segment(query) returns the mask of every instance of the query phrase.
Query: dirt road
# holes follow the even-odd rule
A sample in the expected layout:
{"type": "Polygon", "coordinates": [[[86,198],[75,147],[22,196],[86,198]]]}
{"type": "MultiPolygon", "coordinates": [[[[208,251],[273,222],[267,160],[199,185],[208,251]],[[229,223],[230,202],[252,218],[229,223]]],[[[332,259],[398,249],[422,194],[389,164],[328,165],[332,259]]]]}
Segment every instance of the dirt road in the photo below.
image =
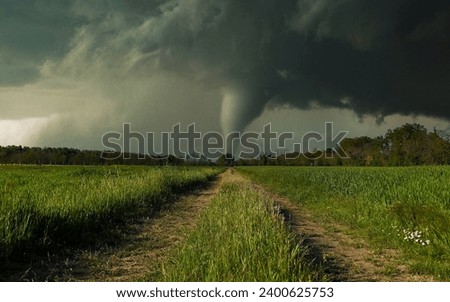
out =
{"type": "Polygon", "coordinates": [[[285,216],[285,220],[293,232],[295,232],[302,246],[308,249],[308,256],[310,260],[323,267],[330,281],[434,281],[432,276],[418,275],[411,274],[400,258],[400,254],[396,251],[387,249],[380,251],[371,250],[368,245],[363,239],[348,235],[349,231],[347,227],[331,222],[317,222],[309,211],[300,205],[278,195],[272,193],[262,186],[254,183],[255,188],[269,195],[280,208],[281,213],[285,216]]]}
{"type": "Polygon", "coordinates": [[[128,224],[117,231],[120,236],[119,242],[107,243],[98,248],[87,250],[73,251],[67,255],[63,253],[52,255],[37,262],[31,262],[26,269],[7,264],[0,275],[0,280],[9,281],[43,281],[47,280],[64,281],[121,281],[156,280],[161,272],[162,265],[172,250],[183,241],[186,234],[195,227],[200,214],[219,190],[223,183],[233,181],[250,183],[257,190],[273,199],[278,204],[288,226],[296,235],[300,243],[308,252],[309,259],[324,268],[330,281],[433,281],[433,277],[411,274],[401,260],[398,252],[390,250],[376,252],[370,249],[365,241],[350,235],[346,227],[330,222],[317,222],[312,215],[302,206],[270,192],[262,186],[251,182],[232,168],[217,176],[206,188],[200,189],[186,196],[181,197],[167,209],[152,216],[128,224]]]}

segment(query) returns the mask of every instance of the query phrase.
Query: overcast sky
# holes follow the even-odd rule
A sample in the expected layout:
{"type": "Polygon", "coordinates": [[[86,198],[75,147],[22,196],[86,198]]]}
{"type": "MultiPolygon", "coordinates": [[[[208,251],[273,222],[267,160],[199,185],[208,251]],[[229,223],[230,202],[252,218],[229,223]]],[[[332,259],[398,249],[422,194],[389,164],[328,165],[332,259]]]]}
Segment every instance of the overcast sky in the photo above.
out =
{"type": "Polygon", "coordinates": [[[335,129],[349,130],[351,136],[384,134],[386,130],[408,122],[420,122],[430,130],[434,127],[447,130],[450,126],[450,3],[446,0],[268,0],[264,1],[248,0],[147,0],[0,0],[0,145],[17,144],[36,146],[65,146],[81,148],[101,148],[101,135],[108,131],[120,130],[124,122],[129,122],[135,131],[168,131],[177,122],[185,126],[195,121],[198,130],[228,132],[236,130],[261,131],[264,124],[272,122],[274,130],[301,133],[308,131],[323,131],[325,121],[335,122],[335,129]]]}

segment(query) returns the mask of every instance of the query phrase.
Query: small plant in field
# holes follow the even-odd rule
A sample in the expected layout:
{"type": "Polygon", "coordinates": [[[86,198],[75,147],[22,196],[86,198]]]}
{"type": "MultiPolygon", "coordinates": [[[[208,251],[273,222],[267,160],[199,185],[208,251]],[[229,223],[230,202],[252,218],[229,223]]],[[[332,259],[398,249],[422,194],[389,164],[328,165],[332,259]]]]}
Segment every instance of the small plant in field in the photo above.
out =
{"type": "Polygon", "coordinates": [[[403,238],[404,240],[415,243],[425,246],[430,244],[430,240],[426,239],[425,240],[422,236],[423,234],[422,232],[417,230],[413,231],[407,229],[403,229],[402,232],[404,237],[403,238]]]}
{"type": "MultiPolygon", "coordinates": [[[[405,241],[420,245],[425,246],[429,245],[432,242],[428,239],[425,239],[425,237],[424,232],[423,232],[419,230],[401,229],[395,225],[391,226],[397,231],[397,235],[405,241]]],[[[426,232],[429,229],[425,229],[426,232]]]]}

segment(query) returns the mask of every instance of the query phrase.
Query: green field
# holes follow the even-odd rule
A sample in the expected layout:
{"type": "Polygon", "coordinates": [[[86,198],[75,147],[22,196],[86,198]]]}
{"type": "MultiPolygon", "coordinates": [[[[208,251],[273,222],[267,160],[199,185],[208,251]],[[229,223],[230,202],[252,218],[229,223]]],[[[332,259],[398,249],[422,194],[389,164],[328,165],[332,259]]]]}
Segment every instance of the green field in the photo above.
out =
{"type": "Polygon", "coordinates": [[[375,250],[392,249],[401,251],[403,260],[414,273],[429,274],[439,279],[450,280],[450,167],[441,167],[408,167],[378,168],[356,167],[243,167],[238,169],[251,179],[264,185],[273,192],[286,196],[292,201],[303,205],[312,213],[316,220],[328,223],[337,223],[347,226],[351,231],[352,235],[361,237],[368,241],[375,250]]]}
{"type": "Polygon", "coordinates": [[[41,166],[0,166],[0,257],[8,257],[24,251],[43,249],[56,244],[80,243],[83,239],[95,240],[95,234],[111,227],[116,223],[141,214],[148,215],[153,211],[165,206],[173,194],[188,190],[197,185],[208,182],[221,169],[213,168],[135,167],[63,167],[41,166]]]}
{"type": "MultiPolygon", "coordinates": [[[[150,272],[147,279],[169,281],[320,281],[328,279],[319,263],[313,264],[299,238],[281,213],[271,193],[287,197],[291,203],[308,212],[314,221],[326,228],[343,225],[348,236],[361,239],[380,255],[389,250],[398,252],[397,264],[406,265],[412,274],[432,276],[434,280],[450,280],[450,167],[430,167],[373,168],[367,167],[241,167],[227,171],[216,186],[221,187],[201,211],[191,230],[181,235],[184,239],[172,247],[166,258],[157,264],[159,272],[150,272]],[[252,182],[263,184],[265,190],[257,189],[252,182]]],[[[207,183],[225,169],[206,167],[143,167],[119,166],[115,167],[49,166],[0,166],[0,258],[10,261],[29,253],[44,254],[49,250],[57,251],[71,246],[76,247],[99,241],[108,232],[140,217],[151,217],[163,209],[169,212],[174,210],[170,206],[179,196],[207,183]]],[[[174,215],[178,220],[188,219],[189,211],[183,216],[174,215]]],[[[166,230],[163,226],[160,236],[164,236],[166,230]]]]}

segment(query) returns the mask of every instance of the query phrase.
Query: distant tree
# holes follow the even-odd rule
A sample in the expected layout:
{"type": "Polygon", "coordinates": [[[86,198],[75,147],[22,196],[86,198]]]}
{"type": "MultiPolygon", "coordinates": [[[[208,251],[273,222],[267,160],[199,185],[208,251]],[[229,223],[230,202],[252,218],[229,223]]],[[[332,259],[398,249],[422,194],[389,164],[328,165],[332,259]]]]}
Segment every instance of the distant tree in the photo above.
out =
{"type": "Polygon", "coordinates": [[[428,133],[427,129],[423,126],[415,123],[416,124],[406,124],[393,130],[389,130],[386,136],[388,143],[387,151],[389,156],[389,163],[392,165],[422,165],[426,164],[430,165],[437,164],[449,164],[450,158],[450,142],[438,134],[436,130],[434,132],[428,133]]]}
{"type": "Polygon", "coordinates": [[[341,144],[342,149],[348,154],[350,158],[342,161],[344,164],[351,165],[380,166],[386,164],[386,160],[385,149],[387,145],[387,141],[381,136],[374,138],[363,136],[364,137],[351,138],[347,138],[342,141],[341,144]]]}
{"type": "Polygon", "coordinates": [[[235,159],[233,155],[228,153],[224,154],[223,154],[217,159],[216,164],[218,166],[234,166],[235,164],[235,159]]]}
{"type": "Polygon", "coordinates": [[[450,142],[444,138],[435,130],[434,132],[428,134],[428,151],[424,157],[427,164],[450,164],[450,142]]]}
{"type": "Polygon", "coordinates": [[[387,149],[389,156],[389,163],[392,165],[417,165],[426,163],[427,152],[429,151],[428,136],[427,131],[425,127],[417,123],[411,124],[408,123],[393,130],[388,130],[386,137],[388,144],[387,149]]]}

